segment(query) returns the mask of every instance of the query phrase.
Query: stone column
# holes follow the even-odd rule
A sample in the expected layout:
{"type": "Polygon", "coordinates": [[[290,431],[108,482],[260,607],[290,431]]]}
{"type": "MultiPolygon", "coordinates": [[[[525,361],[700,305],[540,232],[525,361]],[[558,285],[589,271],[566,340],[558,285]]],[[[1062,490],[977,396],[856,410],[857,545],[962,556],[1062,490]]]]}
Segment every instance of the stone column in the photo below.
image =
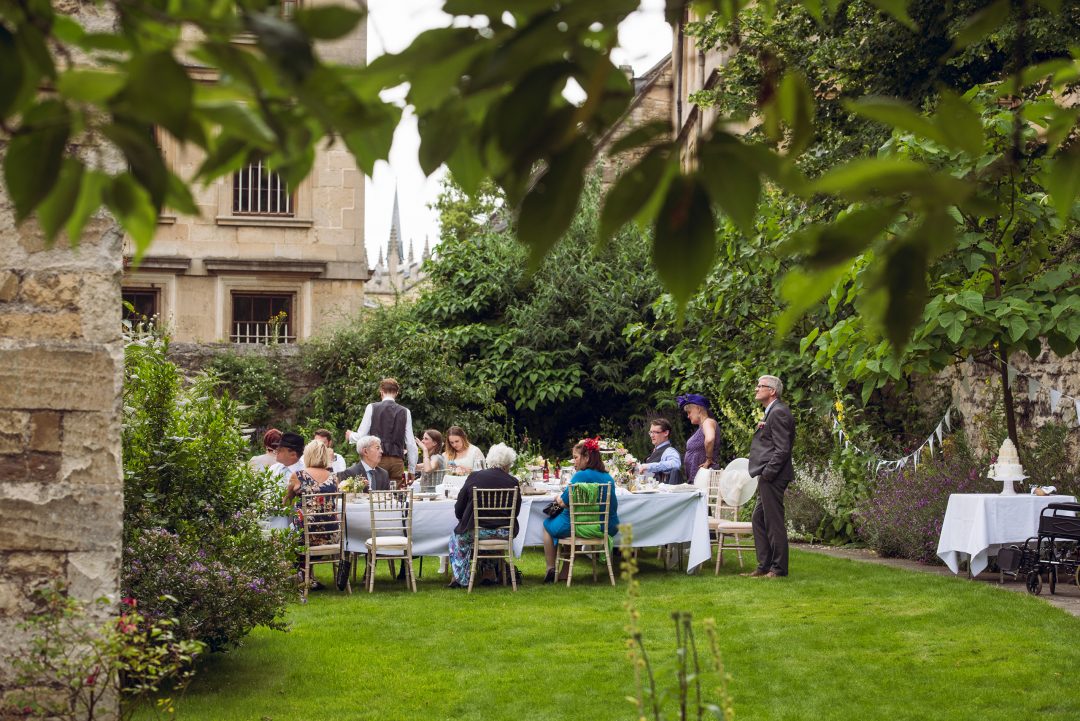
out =
{"type": "MultiPolygon", "coordinates": [[[[122,233],[104,213],[92,220],[78,247],[72,248],[65,237],[49,248],[35,222],[15,226],[12,204],[0,185],[0,387],[0,637],[1,657],[18,650],[27,639],[16,627],[34,609],[33,591],[58,581],[66,584],[73,596],[86,600],[117,593],[123,516],[120,410],[123,361],[120,292],[122,233]]],[[[0,709],[14,685],[12,670],[0,664],[0,709]]]]}

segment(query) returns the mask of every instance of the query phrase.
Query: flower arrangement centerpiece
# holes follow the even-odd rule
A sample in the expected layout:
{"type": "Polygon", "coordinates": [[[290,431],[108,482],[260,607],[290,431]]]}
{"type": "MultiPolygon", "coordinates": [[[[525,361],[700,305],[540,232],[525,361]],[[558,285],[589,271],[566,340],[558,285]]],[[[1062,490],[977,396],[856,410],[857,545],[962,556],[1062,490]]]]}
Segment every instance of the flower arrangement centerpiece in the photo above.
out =
{"type": "Polygon", "coordinates": [[[345,479],[338,486],[340,492],[347,493],[367,493],[369,490],[369,484],[368,479],[360,476],[345,479]]]}
{"type": "Polygon", "coordinates": [[[609,473],[618,484],[623,485],[631,484],[636,478],[636,469],[638,461],[626,448],[622,442],[616,439],[604,439],[599,439],[601,456],[609,473]]]}

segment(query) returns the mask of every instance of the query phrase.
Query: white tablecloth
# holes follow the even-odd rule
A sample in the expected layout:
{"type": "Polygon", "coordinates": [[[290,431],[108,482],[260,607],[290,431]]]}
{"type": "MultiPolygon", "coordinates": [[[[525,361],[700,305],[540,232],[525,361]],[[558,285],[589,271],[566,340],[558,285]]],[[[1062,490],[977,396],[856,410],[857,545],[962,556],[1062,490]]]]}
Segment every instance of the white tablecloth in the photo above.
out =
{"type": "MultiPolygon", "coordinates": [[[[618,512],[621,522],[633,524],[633,546],[640,547],[689,542],[688,572],[711,558],[706,497],[700,492],[686,493],[661,493],[618,496],[618,512]]],[[[418,556],[446,555],[450,538],[457,523],[454,513],[454,500],[416,500],[413,522],[413,553],[418,556]]],[[[540,546],[543,542],[543,509],[554,496],[524,496],[518,516],[519,532],[514,541],[514,553],[520,557],[524,546],[540,546]]],[[[365,502],[347,503],[347,524],[346,549],[352,552],[365,553],[365,540],[370,536],[369,504],[365,502]]]]}
{"type": "Polygon", "coordinates": [[[1075,502],[1073,496],[1059,495],[1048,496],[985,494],[951,494],[949,499],[936,553],[955,574],[959,572],[960,553],[970,557],[970,573],[974,577],[987,567],[989,556],[995,554],[1002,545],[1023,541],[1036,535],[1041,511],[1051,503],[1075,502]]]}

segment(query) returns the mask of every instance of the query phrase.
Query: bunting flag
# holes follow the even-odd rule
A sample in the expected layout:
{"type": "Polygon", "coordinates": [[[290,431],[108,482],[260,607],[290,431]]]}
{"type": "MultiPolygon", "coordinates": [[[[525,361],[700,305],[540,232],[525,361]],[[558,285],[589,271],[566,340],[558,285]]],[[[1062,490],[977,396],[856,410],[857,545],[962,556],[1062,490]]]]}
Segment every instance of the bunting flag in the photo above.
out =
{"type": "Polygon", "coordinates": [[[1075,409],[1077,416],[1078,423],[1080,423],[1080,399],[1074,399],[1074,403],[1075,409]]]}
{"type": "Polygon", "coordinates": [[[1056,413],[1058,407],[1060,403],[1062,395],[1063,395],[1061,391],[1055,388],[1050,390],[1050,405],[1051,413],[1056,413]]]}
{"type": "MultiPolygon", "coordinates": [[[[943,427],[952,432],[951,416],[954,411],[960,413],[954,407],[950,406],[931,434],[927,438],[914,452],[903,458],[896,460],[878,460],[876,466],[873,465],[873,457],[868,461],[867,468],[869,472],[872,467],[875,474],[879,473],[883,467],[890,470],[902,469],[909,461],[913,462],[913,467],[917,469],[918,464],[924,451],[929,450],[930,457],[934,458],[934,446],[935,436],[940,447],[943,443],[943,427]]],[[[866,453],[851,441],[850,435],[845,432],[838,419],[834,416],[832,425],[839,441],[843,442],[845,449],[852,448],[857,452],[865,455],[866,453]]]]}
{"type": "MultiPolygon", "coordinates": [[[[1037,400],[1039,392],[1043,387],[1042,383],[1034,377],[1020,371],[996,354],[990,353],[991,358],[1006,365],[1009,384],[1012,386],[1017,376],[1021,376],[1027,379],[1027,396],[1030,403],[1037,400]]],[[[1051,414],[1057,413],[1063,399],[1072,401],[1072,406],[1077,416],[1076,421],[1080,425],[1080,399],[1067,395],[1059,388],[1048,386],[1049,404],[1051,414]]]]}
{"type": "Polygon", "coordinates": [[[1008,383],[1011,388],[1014,384],[1015,378],[1018,373],[1017,369],[1006,363],[1008,371],[1007,373],[1008,383]]]}
{"type": "Polygon", "coordinates": [[[1040,385],[1036,379],[1029,377],[1028,380],[1028,393],[1027,393],[1029,402],[1034,402],[1037,397],[1040,385]]]}

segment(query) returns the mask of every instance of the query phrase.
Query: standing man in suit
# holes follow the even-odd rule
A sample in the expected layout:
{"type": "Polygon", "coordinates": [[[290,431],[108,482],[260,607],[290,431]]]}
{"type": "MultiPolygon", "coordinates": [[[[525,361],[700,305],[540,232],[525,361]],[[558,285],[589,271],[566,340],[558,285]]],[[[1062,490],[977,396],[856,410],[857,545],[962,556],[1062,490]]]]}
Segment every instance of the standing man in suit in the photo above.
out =
{"type": "Polygon", "coordinates": [[[360,458],[357,463],[342,471],[334,474],[338,483],[348,478],[357,477],[366,477],[369,482],[369,490],[391,490],[391,485],[387,471],[379,466],[383,455],[380,439],[372,435],[367,435],[358,437],[357,448],[360,458]]]}
{"type": "Polygon", "coordinates": [[[400,391],[400,386],[394,378],[385,378],[380,381],[379,390],[381,401],[367,405],[362,419],[356,432],[346,431],[346,441],[371,434],[380,439],[384,454],[379,464],[386,471],[396,487],[402,484],[406,463],[409,472],[414,473],[417,460],[417,448],[413,431],[411,411],[396,402],[400,391]]]}
{"type": "Polygon", "coordinates": [[[759,477],[758,498],[752,517],[752,523],[758,567],[747,576],[772,578],[788,576],[788,542],[784,512],[784,494],[788,485],[794,478],[792,451],[795,435],[795,423],[789,407],[781,401],[783,385],[779,377],[767,375],[759,377],[754,398],[765,407],[765,414],[753,437],[749,457],[749,475],[759,477]]]}

